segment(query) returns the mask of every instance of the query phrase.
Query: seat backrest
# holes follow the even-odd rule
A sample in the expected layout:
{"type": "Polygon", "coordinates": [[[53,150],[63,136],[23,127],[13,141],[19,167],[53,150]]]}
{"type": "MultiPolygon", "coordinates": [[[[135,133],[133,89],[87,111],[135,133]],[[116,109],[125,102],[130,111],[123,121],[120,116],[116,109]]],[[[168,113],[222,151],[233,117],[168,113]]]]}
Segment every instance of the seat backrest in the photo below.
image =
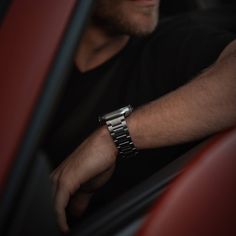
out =
{"type": "Polygon", "coordinates": [[[55,0],[45,1],[13,0],[8,8],[0,29],[0,128],[0,192],[2,189],[10,169],[20,145],[28,124],[32,116],[33,109],[37,103],[49,71],[51,65],[54,59],[56,51],[59,46],[72,11],[76,1],[74,0],[55,0]]]}
{"type": "Polygon", "coordinates": [[[193,161],[188,165],[183,173],[174,181],[153,208],[150,215],[138,234],[138,236],[152,236],[156,235],[161,236],[190,236],[188,235],[204,236],[219,235],[236,236],[236,159],[236,129],[231,132],[218,136],[198,153],[193,161]]]}

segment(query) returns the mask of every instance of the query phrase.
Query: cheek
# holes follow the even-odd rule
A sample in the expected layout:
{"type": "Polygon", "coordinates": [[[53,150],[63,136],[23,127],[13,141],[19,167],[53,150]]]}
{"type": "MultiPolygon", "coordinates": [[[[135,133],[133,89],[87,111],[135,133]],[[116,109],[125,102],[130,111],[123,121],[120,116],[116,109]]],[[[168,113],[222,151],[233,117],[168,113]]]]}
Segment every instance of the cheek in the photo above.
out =
{"type": "MultiPolygon", "coordinates": [[[[96,1],[95,2],[94,11],[95,15],[98,15],[103,18],[104,17],[108,16],[106,15],[112,16],[112,15],[114,16],[122,14],[122,12],[128,7],[125,7],[125,6],[128,1],[126,0],[98,0],[96,1]]],[[[127,12],[126,15],[128,12],[127,10],[127,12]]]]}

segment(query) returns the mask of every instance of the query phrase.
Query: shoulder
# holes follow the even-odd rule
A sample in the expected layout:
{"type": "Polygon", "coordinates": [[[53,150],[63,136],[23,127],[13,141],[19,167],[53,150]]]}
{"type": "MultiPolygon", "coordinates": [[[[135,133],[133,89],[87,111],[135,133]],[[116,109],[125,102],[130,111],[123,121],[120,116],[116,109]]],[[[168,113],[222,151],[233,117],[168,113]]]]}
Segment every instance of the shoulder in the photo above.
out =
{"type": "Polygon", "coordinates": [[[200,24],[196,21],[192,21],[191,17],[185,16],[175,17],[169,20],[166,20],[160,23],[159,27],[153,33],[146,42],[152,49],[152,51],[157,53],[168,63],[175,67],[177,74],[181,74],[181,76],[192,77],[194,76],[202,70],[214,63],[228,45],[232,44],[232,41],[236,38],[234,33],[225,30],[217,28],[213,26],[200,24]]]}
{"type": "Polygon", "coordinates": [[[204,24],[192,19],[189,15],[184,15],[180,16],[174,17],[173,18],[161,21],[159,25],[154,32],[150,36],[148,40],[147,38],[147,43],[150,43],[159,47],[166,49],[170,47],[177,50],[180,49],[181,46],[186,48],[195,45],[192,49],[197,48],[203,48],[207,46],[208,49],[214,48],[218,48],[221,50],[223,50],[225,46],[235,39],[235,34],[221,28],[218,28],[208,24],[204,25],[204,24]],[[208,47],[210,43],[211,47],[208,47]]]}

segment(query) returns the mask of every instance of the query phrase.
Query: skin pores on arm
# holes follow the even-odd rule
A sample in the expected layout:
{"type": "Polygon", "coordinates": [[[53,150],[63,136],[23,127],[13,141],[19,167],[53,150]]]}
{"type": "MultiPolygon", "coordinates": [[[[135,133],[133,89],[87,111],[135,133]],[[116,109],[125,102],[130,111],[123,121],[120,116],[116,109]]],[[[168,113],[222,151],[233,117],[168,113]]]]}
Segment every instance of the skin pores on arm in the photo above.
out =
{"type": "Polygon", "coordinates": [[[189,83],[166,95],[161,98],[150,103],[136,110],[128,119],[128,126],[133,140],[137,148],[141,149],[158,147],[171,145],[193,140],[198,139],[230,127],[236,125],[236,41],[234,41],[226,47],[226,48],[221,54],[217,62],[203,72],[189,83]]]}

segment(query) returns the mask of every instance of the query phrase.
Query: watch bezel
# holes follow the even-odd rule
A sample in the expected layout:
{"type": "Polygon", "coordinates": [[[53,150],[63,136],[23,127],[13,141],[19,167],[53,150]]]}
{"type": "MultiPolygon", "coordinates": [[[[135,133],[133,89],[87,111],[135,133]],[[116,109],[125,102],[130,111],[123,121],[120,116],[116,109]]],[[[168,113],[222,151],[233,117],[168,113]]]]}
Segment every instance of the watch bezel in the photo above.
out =
{"type": "Polygon", "coordinates": [[[99,122],[102,122],[115,119],[123,115],[125,116],[123,117],[127,117],[133,110],[132,106],[130,105],[123,107],[112,112],[111,112],[99,117],[99,122]]]}

